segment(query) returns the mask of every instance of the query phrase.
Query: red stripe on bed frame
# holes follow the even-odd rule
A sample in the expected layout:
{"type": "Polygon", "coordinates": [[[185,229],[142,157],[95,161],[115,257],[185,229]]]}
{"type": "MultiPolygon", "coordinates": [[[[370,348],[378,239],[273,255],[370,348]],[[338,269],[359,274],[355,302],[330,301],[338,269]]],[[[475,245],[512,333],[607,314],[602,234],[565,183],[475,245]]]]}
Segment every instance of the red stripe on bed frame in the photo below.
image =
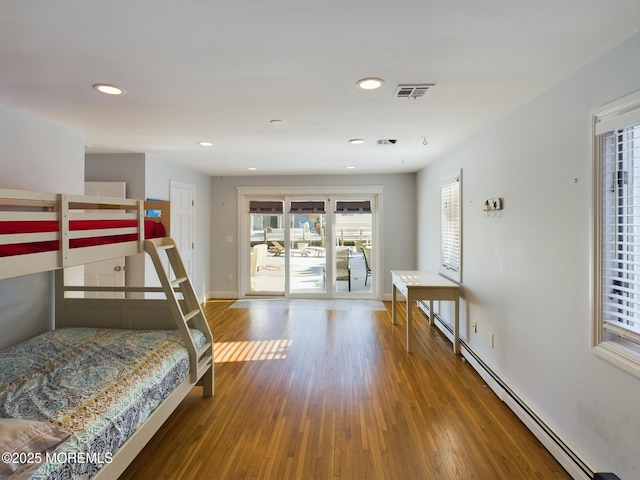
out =
{"type": "MultiPolygon", "coordinates": [[[[51,232],[55,232],[59,229],[57,221],[6,221],[0,223],[0,234],[21,234],[51,232]]],[[[31,242],[15,244],[0,245],[0,257],[19,255],[49,251],[55,251],[59,249],[59,241],[51,241],[31,242]]],[[[70,231],[95,230],[117,228],[137,227],[137,222],[133,220],[78,220],[70,222],[69,227],[70,231]]],[[[100,245],[120,243],[138,240],[138,234],[126,234],[97,237],[70,239],[70,248],[77,248],[100,245]]],[[[166,236],[166,232],[162,223],[152,220],[144,220],[145,238],[160,238],[166,236]]]]}

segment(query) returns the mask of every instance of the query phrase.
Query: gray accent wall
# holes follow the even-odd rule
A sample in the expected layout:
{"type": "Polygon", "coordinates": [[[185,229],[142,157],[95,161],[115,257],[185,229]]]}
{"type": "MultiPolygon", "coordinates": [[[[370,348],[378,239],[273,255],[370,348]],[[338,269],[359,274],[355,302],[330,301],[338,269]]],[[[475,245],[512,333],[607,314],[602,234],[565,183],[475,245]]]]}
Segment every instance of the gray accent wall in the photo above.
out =
{"type": "Polygon", "coordinates": [[[145,195],[146,155],[142,153],[129,153],[125,154],[87,154],[85,158],[85,181],[114,182],[126,182],[126,197],[134,199],[144,199],[145,195]]]}
{"type": "MultiPolygon", "coordinates": [[[[127,198],[170,200],[170,184],[171,180],[194,184],[196,189],[195,247],[194,258],[199,259],[194,264],[194,270],[192,278],[196,292],[201,300],[205,299],[210,287],[210,249],[211,219],[209,208],[211,201],[211,183],[208,175],[147,154],[134,153],[130,154],[91,154],[86,156],[86,181],[125,181],[127,185],[127,198]]],[[[151,260],[144,253],[127,259],[127,282],[132,285],[143,285],[160,286],[151,260]]]]}

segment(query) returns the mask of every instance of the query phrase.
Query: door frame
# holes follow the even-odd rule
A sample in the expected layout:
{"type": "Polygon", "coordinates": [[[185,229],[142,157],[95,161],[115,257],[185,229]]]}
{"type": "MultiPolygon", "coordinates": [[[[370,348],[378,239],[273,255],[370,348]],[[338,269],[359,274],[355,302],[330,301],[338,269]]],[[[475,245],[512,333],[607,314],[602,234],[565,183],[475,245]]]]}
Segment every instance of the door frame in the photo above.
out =
{"type": "MultiPolygon", "coordinates": [[[[382,299],[383,276],[381,271],[383,246],[383,220],[383,187],[379,185],[367,186],[321,186],[317,187],[303,186],[276,187],[272,186],[244,187],[237,187],[237,236],[239,240],[237,246],[238,269],[236,275],[239,298],[243,298],[250,294],[250,262],[250,257],[246,246],[250,244],[250,230],[247,218],[250,200],[264,200],[269,199],[287,201],[294,199],[317,197],[333,200],[343,198],[373,197],[372,236],[372,242],[378,246],[375,250],[372,262],[373,278],[372,293],[358,298],[369,298],[382,299]]],[[[323,294],[294,294],[288,293],[288,278],[286,282],[284,296],[288,298],[357,298],[350,295],[336,295],[333,291],[333,280],[323,294]]],[[[334,212],[331,204],[327,206],[327,222],[331,216],[331,237],[327,236],[327,243],[334,244],[333,220],[334,212]]],[[[289,208],[285,203],[284,214],[284,224],[288,225],[289,208]]],[[[333,278],[333,265],[327,264],[327,278],[333,278]]],[[[333,251],[327,257],[327,262],[333,258],[333,251]]]]}

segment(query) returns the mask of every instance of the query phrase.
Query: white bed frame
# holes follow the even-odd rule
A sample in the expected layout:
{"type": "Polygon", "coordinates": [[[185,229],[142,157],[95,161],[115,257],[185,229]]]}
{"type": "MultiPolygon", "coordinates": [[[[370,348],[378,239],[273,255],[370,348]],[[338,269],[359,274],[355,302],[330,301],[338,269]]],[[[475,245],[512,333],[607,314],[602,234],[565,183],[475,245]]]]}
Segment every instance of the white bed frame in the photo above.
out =
{"type": "Polygon", "coordinates": [[[169,202],[147,202],[117,198],[94,197],[8,189],[0,189],[0,221],[31,220],[59,220],[58,232],[22,234],[0,234],[0,245],[27,243],[38,241],[56,240],[60,241],[60,249],[55,251],[0,257],[0,279],[55,270],[56,289],[55,316],[56,328],[69,327],[89,327],[137,329],[178,329],[189,352],[190,364],[190,375],[159,405],[145,422],[113,456],[112,462],[103,466],[93,478],[98,479],[116,479],[144,447],[194,386],[201,384],[205,398],[214,394],[213,338],[203,312],[174,242],[171,238],[144,240],[144,211],[150,209],[162,211],[161,217],[152,219],[162,221],[169,236],[169,202]],[[119,287],[111,288],[66,286],[64,280],[64,268],[107,259],[132,255],[147,251],[154,263],[163,287],[119,287]],[[135,219],[137,227],[127,227],[104,230],[71,231],[69,227],[70,220],[96,220],[135,219]],[[147,292],[164,292],[165,299],[123,298],[119,299],[79,298],[64,295],[70,291],[119,291],[140,296],[147,292]],[[139,240],[91,247],[69,248],[70,239],[137,233],[139,240]],[[190,327],[201,330],[207,339],[205,345],[197,350],[189,331],[190,327]],[[167,270],[173,271],[170,279],[167,270]],[[171,268],[166,270],[167,260],[171,268]]]}

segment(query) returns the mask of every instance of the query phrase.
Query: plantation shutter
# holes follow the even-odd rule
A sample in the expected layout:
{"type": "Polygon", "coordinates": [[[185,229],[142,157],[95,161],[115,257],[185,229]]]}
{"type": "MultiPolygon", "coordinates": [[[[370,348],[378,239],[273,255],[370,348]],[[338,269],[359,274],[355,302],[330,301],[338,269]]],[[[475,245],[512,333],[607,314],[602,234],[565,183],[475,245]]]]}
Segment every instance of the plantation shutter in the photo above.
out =
{"type": "Polygon", "coordinates": [[[461,175],[458,173],[445,181],[441,188],[441,269],[445,275],[453,277],[456,281],[461,281],[461,181],[461,175]]]}
{"type": "Polygon", "coordinates": [[[598,117],[596,129],[601,150],[602,199],[601,212],[602,229],[601,234],[602,302],[603,328],[610,333],[635,343],[640,343],[640,108],[615,115],[598,117]]]}

